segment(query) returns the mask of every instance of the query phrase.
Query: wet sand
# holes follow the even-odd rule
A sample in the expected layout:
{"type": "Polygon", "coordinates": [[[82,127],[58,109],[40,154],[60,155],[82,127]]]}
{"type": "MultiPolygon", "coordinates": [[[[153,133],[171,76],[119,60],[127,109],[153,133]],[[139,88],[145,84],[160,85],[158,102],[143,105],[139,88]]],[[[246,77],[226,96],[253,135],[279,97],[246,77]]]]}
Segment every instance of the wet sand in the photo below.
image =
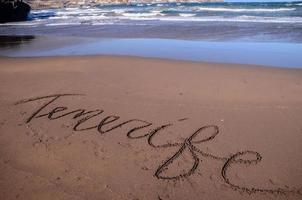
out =
{"type": "Polygon", "coordinates": [[[259,65],[267,67],[296,68],[301,68],[302,64],[300,53],[302,50],[302,43],[296,43],[260,42],[221,41],[217,42],[210,41],[171,39],[149,38],[111,38],[97,37],[95,38],[83,37],[42,36],[0,36],[0,55],[10,57],[27,57],[82,56],[100,55],[123,56],[129,56],[151,58],[167,59],[198,62],[206,62],[223,63],[240,64],[259,65]]]}
{"type": "Polygon", "coordinates": [[[302,145],[302,70],[227,64],[199,63],[128,57],[96,56],[76,57],[16,58],[0,58],[0,199],[148,199],[152,200],[219,199],[233,200],[238,199],[302,199],[302,160],[301,155],[302,145]]]}

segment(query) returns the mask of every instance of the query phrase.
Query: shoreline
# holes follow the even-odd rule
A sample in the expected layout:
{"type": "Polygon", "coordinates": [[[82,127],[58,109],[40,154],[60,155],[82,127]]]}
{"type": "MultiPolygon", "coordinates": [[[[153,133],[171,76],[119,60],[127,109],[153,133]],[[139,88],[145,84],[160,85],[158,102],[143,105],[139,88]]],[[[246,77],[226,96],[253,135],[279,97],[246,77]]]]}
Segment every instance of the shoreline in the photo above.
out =
{"type": "MultiPolygon", "coordinates": [[[[118,4],[105,4],[81,6],[70,8],[71,3],[86,4],[99,1],[84,1],[75,0],[61,2],[65,8],[33,10],[25,22],[0,23],[0,199],[41,200],[218,200],[302,200],[302,58],[302,2],[228,2],[218,3],[182,2],[118,4]]],[[[30,2],[53,5],[59,1],[31,0],[30,2]]]]}
{"type": "Polygon", "coordinates": [[[302,44],[292,43],[280,43],[242,42],[238,41],[218,42],[198,40],[165,39],[153,38],[98,38],[55,36],[18,36],[11,38],[16,41],[11,43],[8,36],[3,36],[3,40],[0,44],[0,55],[11,57],[38,57],[61,56],[85,56],[96,55],[111,56],[130,56],[146,58],[156,58],[183,61],[194,61],[202,62],[258,65],[270,67],[291,68],[302,68],[302,63],[299,53],[302,49],[302,44]]]}
{"type": "Polygon", "coordinates": [[[147,60],[161,62],[168,62],[185,64],[200,65],[214,66],[220,68],[220,67],[224,68],[227,67],[236,68],[240,68],[245,69],[243,68],[258,69],[266,69],[270,70],[270,69],[274,70],[287,71],[287,70],[292,71],[296,71],[298,72],[302,70],[302,67],[284,67],[269,65],[246,64],[242,63],[234,63],[218,62],[212,61],[214,62],[201,61],[174,59],[155,57],[133,56],[129,55],[99,54],[93,54],[91,55],[66,55],[38,56],[22,56],[18,57],[12,56],[4,56],[0,55],[0,61],[5,61],[18,59],[31,60],[48,59],[52,60],[61,59],[82,59],[80,58],[86,59],[90,58],[95,59],[95,58],[106,59],[122,59],[147,60]]]}

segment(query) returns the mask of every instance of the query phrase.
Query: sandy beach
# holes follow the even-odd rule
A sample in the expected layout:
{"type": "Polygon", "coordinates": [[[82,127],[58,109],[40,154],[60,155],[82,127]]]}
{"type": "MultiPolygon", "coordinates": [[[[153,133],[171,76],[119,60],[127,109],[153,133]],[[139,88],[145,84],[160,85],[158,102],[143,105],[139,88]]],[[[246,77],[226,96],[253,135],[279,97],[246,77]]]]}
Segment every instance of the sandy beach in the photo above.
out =
{"type": "Polygon", "coordinates": [[[79,56],[73,57],[21,58],[0,57],[0,199],[90,199],[175,200],[198,199],[251,200],[302,199],[302,160],[301,155],[302,145],[302,70],[298,69],[265,67],[242,65],[176,61],[130,57],[94,56],[79,56]]]}

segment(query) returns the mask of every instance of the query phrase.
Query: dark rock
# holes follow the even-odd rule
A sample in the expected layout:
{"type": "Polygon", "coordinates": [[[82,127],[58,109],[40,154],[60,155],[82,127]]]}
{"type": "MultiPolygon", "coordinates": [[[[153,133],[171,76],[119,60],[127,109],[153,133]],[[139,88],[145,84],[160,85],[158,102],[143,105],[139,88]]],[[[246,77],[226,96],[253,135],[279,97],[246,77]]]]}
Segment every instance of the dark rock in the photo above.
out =
{"type": "Polygon", "coordinates": [[[31,7],[26,3],[21,0],[1,0],[0,3],[0,23],[10,22],[19,21],[23,21],[27,20],[31,7]]]}

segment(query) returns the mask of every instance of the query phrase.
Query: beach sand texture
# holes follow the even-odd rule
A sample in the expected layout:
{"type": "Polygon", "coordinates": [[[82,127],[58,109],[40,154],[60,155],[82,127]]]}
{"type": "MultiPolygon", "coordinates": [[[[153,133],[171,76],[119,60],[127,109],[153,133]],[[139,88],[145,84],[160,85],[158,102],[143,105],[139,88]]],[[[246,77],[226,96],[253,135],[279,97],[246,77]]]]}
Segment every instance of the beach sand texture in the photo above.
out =
{"type": "Polygon", "coordinates": [[[268,68],[253,66],[226,64],[199,63],[127,57],[93,56],[77,57],[21,58],[0,58],[0,199],[87,199],[91,200],[124,199],[157,200],[216,199],[233,200],[240,199],[251,200],[302,199],[302,69],[268,68]]]}

